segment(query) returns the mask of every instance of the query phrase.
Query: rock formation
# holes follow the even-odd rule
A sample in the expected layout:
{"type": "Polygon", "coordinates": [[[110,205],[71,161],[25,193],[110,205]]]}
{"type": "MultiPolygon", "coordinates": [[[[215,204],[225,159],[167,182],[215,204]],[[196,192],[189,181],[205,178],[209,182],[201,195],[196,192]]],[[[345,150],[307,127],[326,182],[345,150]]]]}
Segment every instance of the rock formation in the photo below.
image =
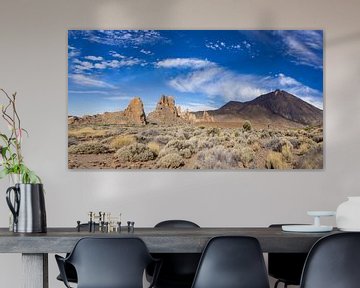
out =
{"type": "Polygon", "coordinates": [[[157,104],[156,108],[153,112],[149,113],[148,118],[149,122],[152,122],[160,124],[165,124],[181,122],[182,120],[179,115],[178,111],[175,105],[175,101],[173,96],[167,96],[163,95],[157,104]]]}
{"type": "Polygon", "coordinates": [[[140,97],[136,97],[131,100],[128,106],[124,111],[124,118],[126,119],[128,123],[135,124],[144,125],[147,123],[146,119],[146,115],[145,115],[143,103],[140,97]]]}

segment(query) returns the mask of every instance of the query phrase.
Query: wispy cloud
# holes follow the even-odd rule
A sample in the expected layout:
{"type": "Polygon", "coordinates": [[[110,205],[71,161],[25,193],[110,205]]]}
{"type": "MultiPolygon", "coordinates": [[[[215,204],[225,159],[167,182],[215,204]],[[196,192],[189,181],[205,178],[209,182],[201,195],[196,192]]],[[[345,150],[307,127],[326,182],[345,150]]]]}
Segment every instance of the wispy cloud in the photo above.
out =
{"type": "Polygon", "coordinates": [[[185,104],[183,104],[179,103],[180,108],[181,106],[181,111],[185,112],[186,111],[192,112],[196,111],[200,111],[215,110],[220,107],[213,106],[208,104],[196,102],[189,102],[185,104]]]}
{"type": "Polygon", "coordinates": [[[207,67],[215,66],[215,63],[211,62],[211,61],[195,58],[171,58],[159,61],[154,65],[158,68],[186,68],[197,69],[207,67]]]}
{"type": "Polygon", "coordinates": [[[147,44],[153,44],[164,39],[158,31],[148,30],[69,30],[69,37],[80,37],[89,41],[102,44],[114,46],[128,47],[141,46],[147,44]]]}
{"type": "Polygon", "coordinates": [[[78,49],[72,46],[68,45],[68,58],[70,59],[76,57],[78,57],[80,54],[80,49],[78,49]]]}
{"type": "Polygon", "coordinates": [[[84,75],[80,74],[70,74],[69,77],[73,82],[79,85],[87,87],[109,88],[116,88],[114,85],[107,83],[104,81],[95,79],[89,76],[84,75]]]}
{"type": "Polygon", "coordinates": [[[115,51],[111,50],[110,52],[109,50],[109,55],[110,55],[115,58],[119,58],[122,59],[127,57],[123,55],[122,55],[115,51]]]}
{"type": "Polygon", "coordinates": [[[119,68],[124,67],[128,67],[141,64],[143,63],[143,61],[137,58],[130,57],[128,58],[124,58],[120,60],[104,60],[99,62],[99,61],[95,63],[87,61],[82,61],[78,59],[74,59],[72,63],[74,64],[73,68],[73,72],[79,74],[80,74],[87,71],[91,71],[95,69],[98,69],[103,70],[108,68],[111,69],[119,68]]]}
{"type": "Polygon", "coordinates": [[[141,49],[140,52],[146,55],[152,55],[153,53],[151,51],[143,49],[141,49]]]}
{"type": "Polygon", "coordinates": [[[323,38],[322,31],[308,30],[291,31],[283,30],[274,31],[274,33],[280,37],[282,41],[285,46],[285,53],[293,58],[293,62],[296,64],[309,66],[315,68],[322,69],[323,65],[322,53],[323,45],[323,38]]]}
{"type": "Polygon", "coordinates": [[[218,41],[212,42],[214,41],[208,41],[205,43],[205,47],[206,47],[213,50],[250,50],[252,47],[251,43],[247,42],[249,41],[244,40],[244,41],[237,43],[227,43],[224,41],[218,41]]]}
{"type": "Polygon", "coordinates": [[[100,56],[85,56],[84,58],[88,60],[95,61],[100,61],[104,60],[104,58],[100,56]]]}
{"type": "Polygon", "coordinates": [[[170,80],[168,85],[180,92],[191,93],[197,94],[198,93],[204,94],[210,98],[215,98],[219,97],[226,101],[234,100],[239,101],[249,101],[261,95],[272,91],[276,89],[283,89],[322,109],[322,93],[303,84],[291,77],[287,76],[282,73],[274,76],[266,76],[246,74],[239,74],[219,66],[214,66],[203,69],[198,69],[191,72],[180,75],[170,80]]]}

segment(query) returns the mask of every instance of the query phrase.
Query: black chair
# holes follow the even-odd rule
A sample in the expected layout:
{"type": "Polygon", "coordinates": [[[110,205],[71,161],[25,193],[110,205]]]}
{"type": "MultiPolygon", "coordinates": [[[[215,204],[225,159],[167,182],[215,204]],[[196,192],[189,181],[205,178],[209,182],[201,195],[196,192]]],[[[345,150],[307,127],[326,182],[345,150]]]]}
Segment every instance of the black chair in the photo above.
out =
{"type": "MultiPolygon", "coordinates": [[[[143,275],[144,271],[148,265],[157,261],[151,257],[145,244],[141,239],[137,238],[83,238],[78,241],[70,255],[66,259],[56,254],[55,256],[60,272],[61,276],[66,287],[70,287],[65,270],[65,263],[69,263],[75,267],[77,274],[78,288],[91,288],[95,287],[108,288],[143,288],[143,275]]],[[[156,281],[156,276],[159,270],[159,265],[157,265],[154,273],[156,281]]],[[[150,287],[154,287],[152,282],[150,287]]]]}
{"type": "MultiPolygon", "coordinates": [[[[65,273],[67,277],[68,282],[75,283],[77,283],[77,274],[75,269],[74,266],[69,263],[65,262],[64,265],[65,269],[65,273]]],[[[85,229],[89,229],[89,224],[87,223],[83,223],[79,225],[81,230],[85,229]]],[[[56,279],[63,282],[63,280],[61,276],[61,274],[59,274],[56,279]]],[[[95,223],[95,229],[97,229],[99,228],[99,224],[97,223],[95,223]]],[[[67,253],[66,256],[67,258],[69,255],[69,253],[67,253]]]]}
{"type": "Polygon", "coordinates": [[[356,232],[350,232],[348,233],[343,233],[335,234],[321,238],[318,242],[316,242],[310,251],[307,259],[305,265],[301,281],[301,288],[356,288],[360,287],[360,233],[356,232]]]}
{"type": "MultiPolygon", "coordinates": [[[[202,254],[192,253],[156,253],[158,254],[151,254],[158,259],[161,259],[162,263],[162,266],[155,284],[155,288],[190,288],[192,284],[201,255],[202,254]]],[[[184,220],[167,220],[159,223],[155,225],[155,228],[161,229],[166,228],[174,229],[177,228],[200,228],[198,225],[190,221],[184,220]]],[[[151,281],[153,274],[153,268],[151,265],[147,270],[147,279],[151,281]]]]}
{"type": "Polygon", "coordinates": [[[269,288],[269,285],[266,268],[260,245],[256,238],[244,236],[221,236],[210,239],[202,255],[192,288],[269,288]]]}
{"type": "MultiPolygon", "coordinates": [[[[280,283],[283,283],[285,288],[289,285],[300,285],[301,276],[306,258],[308,253],[268,253],[268,274],[277,280],[273,288],[277,288],[280,283]]],[[[279,228],[283,225],[289,225],[287,224],[273,224],[268,227],[273,228],[279,228]]]]}

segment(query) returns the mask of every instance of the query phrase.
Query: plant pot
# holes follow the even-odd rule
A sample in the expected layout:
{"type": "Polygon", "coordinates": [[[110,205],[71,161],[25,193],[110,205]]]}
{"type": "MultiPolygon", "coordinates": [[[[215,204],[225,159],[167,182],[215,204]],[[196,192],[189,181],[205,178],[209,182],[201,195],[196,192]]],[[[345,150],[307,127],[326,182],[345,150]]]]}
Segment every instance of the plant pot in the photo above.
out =
{"type": "Polygon", "coordinates": [[[337,209],[336,216],[336,220],[337,226],[340,230],[345,231],[360,231],[360,196],[355,196],[357,197],[348,197],[348,200],[340,204],[337,209]]]}
{"type": "Polygon", "coordinates": [[[15,186],[10,187],[7,189],[6,196],[7,203],[14,218],[13,221],[13,232],[30,233],[43,233],[47,232],[45,203],[43,185],[41,184],[15,184],[15,186]],[[14,194],[12,198],[11,196],[12,192],[14,194]],[[13,201],[10,200],[13,198],[13,201]]]}

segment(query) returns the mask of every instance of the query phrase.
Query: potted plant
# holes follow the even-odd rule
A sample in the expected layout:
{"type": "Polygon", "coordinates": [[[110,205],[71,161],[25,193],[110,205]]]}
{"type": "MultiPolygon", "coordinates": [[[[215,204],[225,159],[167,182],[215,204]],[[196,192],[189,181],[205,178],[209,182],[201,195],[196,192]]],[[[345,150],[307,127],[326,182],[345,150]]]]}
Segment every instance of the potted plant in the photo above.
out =
{"type": "Polygon", "coordinates": [[[46,232],[46,220],[45,203],[42,183],[40,178],[31,170],[25,165],[21,150],[22,141],[24,135],[28,135],[28,132],[22,127],[20,118],[16,108],[16,93],[10,95],[4,90],[0,88],[0,92],[5,96],[5,104],[0,104],[1,115],[8,127],[8,133],[0,133],[0,179],[9,175],[14,186],[7,188],[6,199],[9,207],[13,215],[13,232],[46,232]]]}

